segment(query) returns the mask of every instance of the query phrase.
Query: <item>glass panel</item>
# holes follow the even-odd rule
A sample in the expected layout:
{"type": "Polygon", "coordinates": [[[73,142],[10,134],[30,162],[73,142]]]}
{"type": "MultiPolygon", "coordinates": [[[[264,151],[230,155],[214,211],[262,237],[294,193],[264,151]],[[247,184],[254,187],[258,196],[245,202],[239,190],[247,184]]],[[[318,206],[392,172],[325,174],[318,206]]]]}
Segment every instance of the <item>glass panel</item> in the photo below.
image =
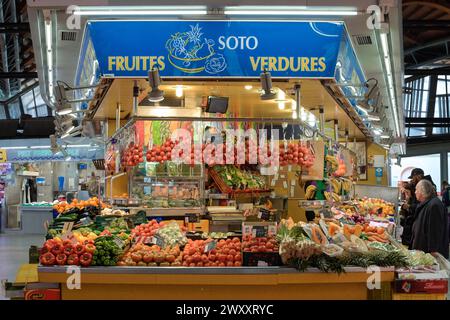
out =
{"type": "Polygon", "coordinates": [[[21,115],[20,108],[18,101],[16,100],[17,101],[8,104],[9,111],[11,119],[19,119],[21,115]]]}
{"type": "Polygon", "coordinates": [[[398,181],[407,181],[412,169],[417,168],[422,168],[426,175],[430,175],[433,181],[436,185],[439,192],[441,189],[441,177],[440,158],[440,154],[431,154],[422,156],[406,157],[401,159],[401,166],[395,165],[391,166],[391,186],[397,186],[398,181]]]}
{"type": "Polygon", "coordinates": [[[4,105],[0,105],[0,119],[6,119],[5,107],[4,105]]]}

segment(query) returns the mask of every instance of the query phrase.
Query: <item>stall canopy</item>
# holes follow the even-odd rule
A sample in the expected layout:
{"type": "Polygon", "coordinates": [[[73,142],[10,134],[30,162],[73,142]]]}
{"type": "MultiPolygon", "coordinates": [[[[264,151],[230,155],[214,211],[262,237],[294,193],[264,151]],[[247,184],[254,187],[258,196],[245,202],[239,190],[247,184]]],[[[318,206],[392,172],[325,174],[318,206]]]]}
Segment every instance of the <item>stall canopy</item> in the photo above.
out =
{"type": "Polygon", "coordinates": [[[340,22],[280,21],[257,22],[251,21],[108,21],[89,21],[86,26],[75,82],[80,85],[91,83],[100,77],[115,77],[138,78],[146,77],[149,70],[155,67],[159,69],[162,77],[171,78],[257,78],[263,70],[269,71],[274,78],[292,78],[333,79],[338,83],[351,85],[342,87],[352,105],[356,106],[355,89],[365,82],[365,77],[356,56],[344,24],[340,22]]]}

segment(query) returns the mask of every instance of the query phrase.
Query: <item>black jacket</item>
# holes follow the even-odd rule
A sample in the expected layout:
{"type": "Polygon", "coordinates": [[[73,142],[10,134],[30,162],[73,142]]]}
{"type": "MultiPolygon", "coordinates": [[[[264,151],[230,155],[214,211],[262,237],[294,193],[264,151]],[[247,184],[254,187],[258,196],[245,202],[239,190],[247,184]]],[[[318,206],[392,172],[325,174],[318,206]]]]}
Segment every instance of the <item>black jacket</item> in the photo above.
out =
{"type": "Polygon", "coordinates": [[[434,252],[438,252],[448,259],[449,255],[449,241],[448,218],[447,211],[440,199],[436,197],[430,199],[419,204],[416,210],[416,218],[414,222],[412,230],[411,249],[420,250],[429,253],[434,252]]]}
{"type": "Polygon", "coordinates": [[[419,203],[415,196],[415,185],[410,184],[411,192],[411,197],[408,202],[409,208],[400,210],[403,217],[401,224],[403,228],[402,239],[402,244],[409,246],[411,246],[412,228],[416,215],[416,209],[419,203]]]}

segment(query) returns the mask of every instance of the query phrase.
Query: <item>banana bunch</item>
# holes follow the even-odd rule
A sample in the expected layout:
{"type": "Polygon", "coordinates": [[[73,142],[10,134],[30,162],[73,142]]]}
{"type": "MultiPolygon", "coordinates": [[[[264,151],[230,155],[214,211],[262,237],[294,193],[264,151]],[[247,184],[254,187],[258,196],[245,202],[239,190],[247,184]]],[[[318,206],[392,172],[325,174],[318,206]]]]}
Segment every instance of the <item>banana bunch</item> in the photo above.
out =
{"type": "Polygon", "coordinates": [[[342,183],[342,187],[343,191],[347,192],[345,193],[351,192],[352,186],[352,182],[348,180],[343,180],[342,183]]]}
{"type": "Polygon", "coordinates": [[[339,201],[341,201],[341,197],[337,194],[333,192],[328,192],[326,191],[325,190],[324,195],[327,201],[341,202],[339,201]]]}
{"type": "Polygon", "coordinates": [[[333,171],[337,170],[339,166],[339,163],[335,156],[329,155],[327,155],[326,157],[326,161],[329,162],[333,171]]]}
{"type": "Polygon", "coordinates": [[[305,197],[307,200],[311,200],[315,198],[315,195],[317,188],[315,185],[309,185],[306,189],[305,193],[305,197]]]}
{"type": "Polygon", "coordinates": [[[334,193],[339,194],[340,194],[342,186],[342,182],[340,180],[336,179],[332,179],[331,181],[330,179],[330,183],[332,187],[334,193]]]}

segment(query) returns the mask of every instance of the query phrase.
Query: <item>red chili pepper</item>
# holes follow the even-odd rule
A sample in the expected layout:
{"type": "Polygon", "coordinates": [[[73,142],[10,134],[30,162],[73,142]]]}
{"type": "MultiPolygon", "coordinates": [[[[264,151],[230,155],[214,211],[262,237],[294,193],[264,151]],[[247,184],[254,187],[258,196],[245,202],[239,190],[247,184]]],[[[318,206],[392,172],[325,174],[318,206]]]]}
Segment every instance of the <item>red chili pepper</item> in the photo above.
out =
{"type": "Polygon", "coordinates": [[[56,255],[56,261],[58,265],[65,265],[67,258],[67,256],[63,253],[56,255]]]}
{"type": "Polygon", "coordinates": [[[81,266],[89,266],[91,264],[92,260],[92,255],[93,254],[86,252],[79,256],[81,266]]]}
{"type": "Polygon", "coordinates": [[[48,252],[43,255],[41,255],[40,259],[40,263],[43,265],[53,265],[55,262],[55,256],[50,252],[48,252]]]}
{"type": "Polygon", "coordinates": [[[64,248],[61,244],[57,243],[51,248],[51,252],[56,256],[61,253],[63,253],[64,248]]]}
{"type": "Polygon", "coordinates": [[[71,245],[73,244],[66,244],[64,247],[63,253],[67,256],[71,255],[71,254],[75,253],[75,250],[73,246],[71,245]]]}
{"type": "Polygon", "coordinates": [[[68,256],[67,260],[67,264],[70,265],[77,265],[79,264],[79,260],[78,255],[74,254],[70,254],[72,255],[68,256]]]}
{"type": "Polygon", "coordinates": [[[85,251],[85,246],[81,244],[77,244],[74,249],[75,253],[79,255],[84,253],[85,251]]]}
{"type": "Polygon", "coordinates": [[[91,243],[85,245],[85,251],[92,254],[94,253],[96,248],[94,244],[89,244],[91,243]]]}

